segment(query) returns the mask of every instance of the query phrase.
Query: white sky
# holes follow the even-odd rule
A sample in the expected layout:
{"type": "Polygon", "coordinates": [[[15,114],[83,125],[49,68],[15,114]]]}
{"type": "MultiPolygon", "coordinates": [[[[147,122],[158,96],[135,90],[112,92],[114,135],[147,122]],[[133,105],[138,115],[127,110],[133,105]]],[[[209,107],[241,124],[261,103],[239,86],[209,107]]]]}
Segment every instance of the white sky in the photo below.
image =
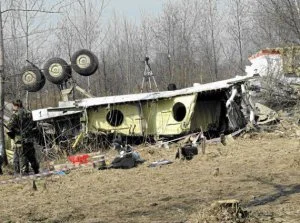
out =
{"type": "Polygon", "coordinates": [[[145,12],[146,14],[155,15],[159,14],[162,10],[163,2],[167,1],[165,0],[110,0],[108,7],[105,10],[105,12],[111,14],[114,10],[119,14],[122,16],[132,20],[134,22],[139,22],[141,18],[141,12],[145,12]]]}

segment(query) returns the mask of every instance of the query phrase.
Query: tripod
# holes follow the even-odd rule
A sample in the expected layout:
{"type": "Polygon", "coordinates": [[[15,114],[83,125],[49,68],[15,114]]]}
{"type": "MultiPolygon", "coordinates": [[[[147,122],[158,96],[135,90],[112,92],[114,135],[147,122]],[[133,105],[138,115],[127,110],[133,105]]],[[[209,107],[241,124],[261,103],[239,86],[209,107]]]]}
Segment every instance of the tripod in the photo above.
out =
{"type": "Polygon", "coordinates": [[[142,83],[141,90],[141,94],[143,91],[145,81],[146,82],[150,83],[149,84],[149,90],[152,91],[152,87],[151,80],[151,78],[155,86],[157,91],[159,91],[156,81],[150,66],[149,63],[149,57],[145,57],[145,67],[142,83]]]}

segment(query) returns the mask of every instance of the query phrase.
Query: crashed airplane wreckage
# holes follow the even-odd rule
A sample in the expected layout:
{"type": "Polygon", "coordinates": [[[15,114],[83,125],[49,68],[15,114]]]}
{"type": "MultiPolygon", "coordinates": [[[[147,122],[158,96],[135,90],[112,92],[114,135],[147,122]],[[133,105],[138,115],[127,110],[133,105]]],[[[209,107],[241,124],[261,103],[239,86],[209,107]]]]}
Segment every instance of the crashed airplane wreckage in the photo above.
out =
{"type": "MultiPolygon", "coordinates": [[[[59,106],[33,110],[33,118],[42,128],[45,140],[45,135],[51,135],[55,143],[77,137],[77,142],[83,134],[109,137],[114,138],[117,134],[129,138],[152,139],[157,140],[163,137],[171,138],[189,133],[202,132],[209,138],[217,137],[222,133],[229,133],[244,128],[247,123],[254,121],[254,107],[251,102],[249,93],[247,89],[247,81],[254,77],[238,76],[231,79],[205,84],[196,83],[191,87],[175,90],[162,91],[134,94],[103,97],[93,97],[78,86],[67,89],[61,89],[63,100],[59,102],[59,106]],[[78,90],[89,98],[69,101],[67,95],[74,89],[78,90]]],[[[45,83],[44,73],[47,80],[61,86],[73,77],[71,73],[72,69],[81,75],[86,76],[92,75],[98,69],[98,60],[92,52],[83,49],[75,53],[71,59],[71,66],[61,58],[52,58],[46,63],[43,72],[36,67],[30,67],[24,70],[22,78],[26,90],[33,92],[40,90],[45,83]]],[[[146,78],[152,78],[157,85],[147,59],[145,65],[146,78]]]]}
{"type": "Polygon", "coordinates": [[[87,98],[73,101],[59,102],[59,107],[39,109],[32,111],[34,121],[41,123],[47,123],[55,126],[55,130],[62,129],[55,133],[59,136],[68,135],[73,136],[81,132],[97,134],[114,135],[118,134],[128,137],[151,137],[156,140],[162,137],[172,137],[194,132],[198,132],[202,131],[209,137],[216,137],[222,133],[229,133],[239,129],[244,128],[247,123],[254,120],[254,109],[251,103],[245,82],[249,81],[249,77],[236,77],[231,79],[205,84],[196,84],[192,87],[177,90],[134,94],[103,97],[87,98]]]}

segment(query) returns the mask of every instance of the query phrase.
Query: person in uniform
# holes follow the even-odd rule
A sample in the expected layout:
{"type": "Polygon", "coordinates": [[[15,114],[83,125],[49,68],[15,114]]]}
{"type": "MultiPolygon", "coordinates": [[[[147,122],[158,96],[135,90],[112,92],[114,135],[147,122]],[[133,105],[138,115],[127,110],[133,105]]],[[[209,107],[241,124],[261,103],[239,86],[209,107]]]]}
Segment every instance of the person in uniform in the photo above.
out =
{"type": "Polygon", "coordinates": [[[9,136],[13,139],[15,144],[13,161],[14,165],[14,170],[15,174],[28,175],[29,173],[29,162],[35,174],[39,173],[39,165],[36,157],[34,145],[34,134],[33,130],[35,129],[35,124],[32,119],[32,113],[24,108],[21,100],[17,100],[13,102],[13,113],[7,126],[9,130],[9,136]]]}

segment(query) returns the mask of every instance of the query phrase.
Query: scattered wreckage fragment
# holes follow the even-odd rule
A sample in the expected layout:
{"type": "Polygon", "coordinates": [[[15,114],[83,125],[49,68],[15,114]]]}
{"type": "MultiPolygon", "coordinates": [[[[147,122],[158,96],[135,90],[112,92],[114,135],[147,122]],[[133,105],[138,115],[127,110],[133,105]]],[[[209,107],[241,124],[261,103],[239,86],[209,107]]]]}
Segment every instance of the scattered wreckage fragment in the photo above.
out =
{"type": "Polygon", "coordinates": [[[251,66],[246,66],[246,73],[249,75],[255,75],[261,77],[249,83],[252,90],[251,94],[256,101],[271,106],[277,106],[282,107],[296,104],[300,97],[300,71],[299,66],[300,46],[290,46],[292,47],[274,48],[270,48],[262,50],[250,57],[251,66]]]}
{"type": "Polygon", "coordinates": [[[258,119],[257,120],[257,124],[260,125],[271,123],[277,123],[279,119],[279,117],[278,113],[268,107],[264,105],[259,103],[255,103],[256,111],[257,111],[257,115],[258,119]]]}

